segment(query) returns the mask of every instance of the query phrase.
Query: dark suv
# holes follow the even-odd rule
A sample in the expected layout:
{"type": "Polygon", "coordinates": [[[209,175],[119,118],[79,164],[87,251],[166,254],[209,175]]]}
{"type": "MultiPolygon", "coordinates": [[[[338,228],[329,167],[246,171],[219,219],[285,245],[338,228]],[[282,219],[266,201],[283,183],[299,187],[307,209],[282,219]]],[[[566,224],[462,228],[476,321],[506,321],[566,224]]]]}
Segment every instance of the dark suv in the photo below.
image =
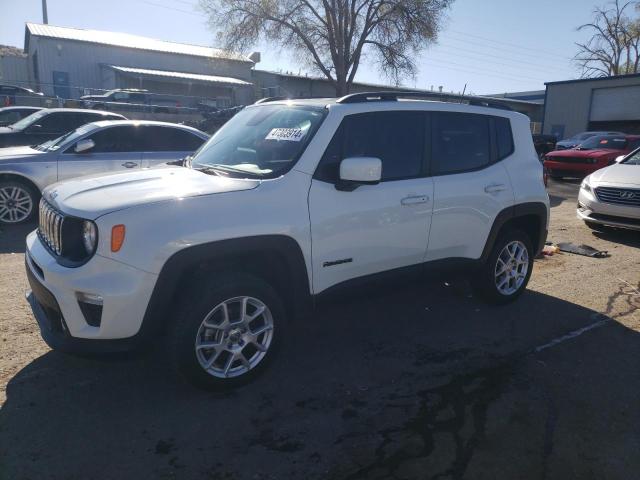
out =
{"type": "Polygon", "coordinates": [[[45,109],[38,111],[7,127],[0,127],[0,147],[7,147],[40,144],[48,140],[54,139],[84,124],[102,120],[127,120],[121,114],[92,110],[56,108],[58,109],[45,109]]]}

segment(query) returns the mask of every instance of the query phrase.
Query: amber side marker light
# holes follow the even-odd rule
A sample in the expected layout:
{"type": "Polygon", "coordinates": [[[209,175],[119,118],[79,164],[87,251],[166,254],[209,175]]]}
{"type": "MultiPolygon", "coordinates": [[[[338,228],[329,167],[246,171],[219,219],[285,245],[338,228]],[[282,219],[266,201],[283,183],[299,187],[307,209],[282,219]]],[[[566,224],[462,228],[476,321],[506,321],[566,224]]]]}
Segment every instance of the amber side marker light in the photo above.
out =
{"type": "Polygon", "coordinates": [[[125,225],[120,224],[112,227],[111,236],[111,251],[115,253],[119,251],[124,243],[125,237],[125,225]]]}

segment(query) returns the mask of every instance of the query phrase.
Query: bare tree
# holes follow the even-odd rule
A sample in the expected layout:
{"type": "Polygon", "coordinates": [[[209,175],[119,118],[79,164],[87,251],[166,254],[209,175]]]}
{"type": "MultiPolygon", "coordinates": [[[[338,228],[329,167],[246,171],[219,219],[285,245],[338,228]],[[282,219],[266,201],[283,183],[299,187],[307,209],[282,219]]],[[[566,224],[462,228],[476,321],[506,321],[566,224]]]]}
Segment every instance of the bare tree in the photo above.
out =
{"type": "Polygon", "coordinates": [[[620,0],[616,0],[605,7],[599,7],[594,10],[594,18],[592,22],[578,27],[578,31],[588,30],[592,35],[586,43],[576,43],[580,50],[574,59],[582,71],[583,78],[624,74],[638,72],[640,65],[640,19],[638,15],[634,18],[628,15],[633,9],[640,12],[640,2],[630,0],[622,4],[620,0]]]}
{"type": "Polygon", "coordinates": [[[418,52],[436,40],[446,11],[454,0],[204,0],[199,1],[209,19],[209,24],[227,49],[245,51],[261,39],[272,42],[293,53],[300,62],[313,68],[330,80],[335,87],[338,96],[348,93],[362,59],[368,55],[377,63],[382,73],[398,83],[401,78],[415,74],[415,59],[418,52]]]}

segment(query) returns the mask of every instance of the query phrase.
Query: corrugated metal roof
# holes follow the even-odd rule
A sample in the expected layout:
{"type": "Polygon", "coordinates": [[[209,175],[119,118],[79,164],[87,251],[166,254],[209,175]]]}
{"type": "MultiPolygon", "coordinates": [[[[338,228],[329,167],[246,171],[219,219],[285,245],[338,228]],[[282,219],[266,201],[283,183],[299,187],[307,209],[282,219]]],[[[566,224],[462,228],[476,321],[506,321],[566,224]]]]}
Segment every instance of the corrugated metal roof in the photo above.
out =
{"type": "Polygon", "coordinates": [[[121,72],[140,75],[161,77],[168,78],[176,78],[222,84],[235,85],[243,85],[248,86],[252,83],[231,77],[227,77],[180,72],[155,70],[127,67],[111,65],[110,67],[121,72]]]}
{"type": "Polygon", "coordinates": [[[56,38],[124,47],[145,50],[213,58],[218,58],[253,63],[247,57],[223,50],[202,46],[171,42],[131,34],[74,28],[32,23],[26,23],[26,29],[32,35],[52,38],[56,38]]]}

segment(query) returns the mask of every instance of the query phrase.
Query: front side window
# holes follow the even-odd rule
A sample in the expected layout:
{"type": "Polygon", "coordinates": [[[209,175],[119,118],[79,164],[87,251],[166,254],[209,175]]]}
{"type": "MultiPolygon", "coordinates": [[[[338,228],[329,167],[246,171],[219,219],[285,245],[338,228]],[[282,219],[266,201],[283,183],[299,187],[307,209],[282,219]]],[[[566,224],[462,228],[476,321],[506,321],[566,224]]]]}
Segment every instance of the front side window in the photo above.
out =
{"type": "Polygon", "coordinates": [[[36,123],[41,119],[47,115],[47,110],[42,110],[34,113],[25,117],[19,121],[11,125],[11,128],[17,130],[22,130],[36,123]]]}
{"type": "Polygon", "coordinates": [[[292,168],[303,152],[324,119],[326,110],[320,107],[287,105],[277,104],[246,108],[237,114],[222,127],[193,157],[192,168],[234,177],[276,178],[292,168]]]}
{"type": "Polygon", "coordinates": [[[94,134],[88,136],[85,138],[93,140],[95,144],[94,148],[89,151],[93,153],[128,152],[140,151],[136,136],[136,132],[140,128],[130,125],[108,127],[98,131],[94,134]]]}
{"type": "Polygon", "coordinates": [[[343,159],[353,157],[374,157],[382,160],[382,181],[389,181],[420,177],[423,172],[424,143],[425,133],[425,116],[424,112],[408,111],[397,111],[393,112],[374,112],[346,116],[324,154],[315,175],[316,179],[332,183],[337,182],[340,163],[343,159]]]}
{"type": "Polygon", "coordinates": [[[436,174],[451,174],[483,168],[491,163],[490,117],[483,115],[446,112],[438,112],[434,116],[432,135],[434,169],[436,174]]]}
{"type": "Polygon", "coordinates": [[[78,127],[87,122],[79,121],[78,115],[74,113],[60,112],[56,112],[47,115],[38,122],[35,122],[42,127],[37,132],[46,133],[61,134],[78,127]]]}

